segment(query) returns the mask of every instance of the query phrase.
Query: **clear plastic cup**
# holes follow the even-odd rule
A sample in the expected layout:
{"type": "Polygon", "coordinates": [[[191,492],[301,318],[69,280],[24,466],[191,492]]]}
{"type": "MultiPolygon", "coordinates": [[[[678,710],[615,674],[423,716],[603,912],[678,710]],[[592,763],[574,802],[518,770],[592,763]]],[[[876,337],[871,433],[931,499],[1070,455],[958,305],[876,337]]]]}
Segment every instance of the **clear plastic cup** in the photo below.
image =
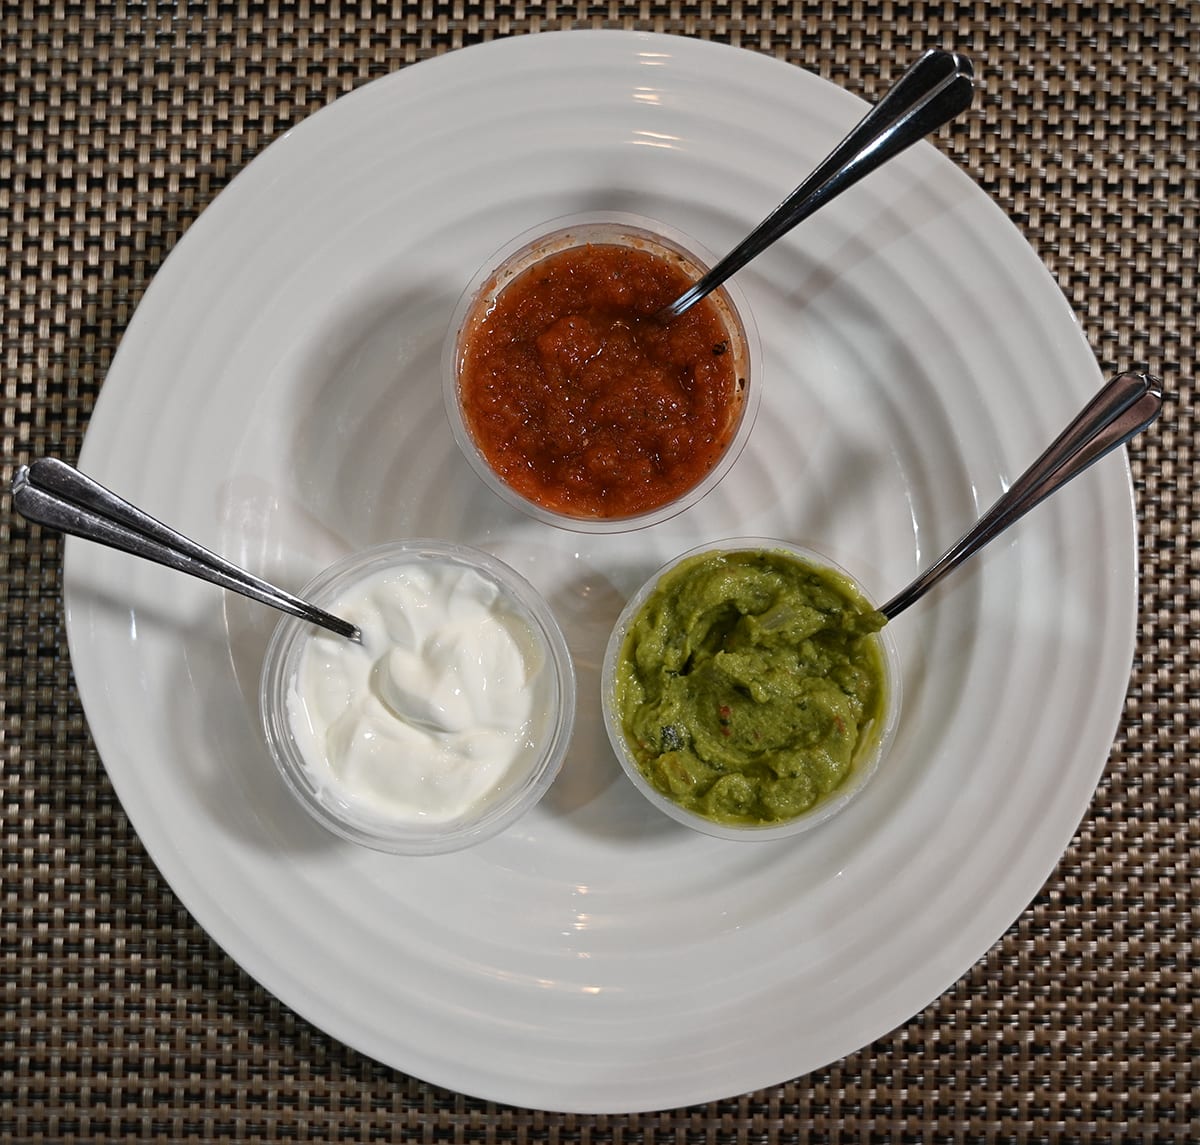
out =
{"type": "Polygon", "coordinates": [[[410,540],[381,546],[348,556],[321,573],[302,590],[302,597],[331,610],[340,593],[377,573],[406,566],[448,566],[471,569],[498,590],[496,608],[521,627],[541,661],[536,687],[534,749],[522,753],[489,796],[453,818],[435,821],[384,814],[347,787],[319,761],[307,756],[290,714],[300,661],[309,643],[323,633],[309,623],[289,616],[282,618],[269,643],[261,677],[260,708],[268,745],[283,780],[307,811],[326,828],[345,839],[376,850],[401,854],[424,855],[454,851],[476,844],[509,827],[540,800],[561,768],[573,730],[576,695],[574,669],[563,634],[546,602],[526,580],[497,558],[471,547],[431,540],[410,540]]]}
{"type": "Polygon", "coordinates": [[[848,773],[837,787],[794,818],[757,825],[720,823],[682,805],[655,787],[643,773],[630,746],[616,702],[617,671],[629,631],[664,576],[686,560],[706,554],[741,552],[765,552],[782,554],[806,565],[830,569],[851,585],[866,607],[877,607],[847,571],[814,550],[773,539],[746,537],[716,542],[693,549],[672,560],[652,576],[627,603],[611,632],[602,667],[602,702],[605,724],[610,742],[625,774],[646,799],[669,817],[693,829],[718,838],[741,841],[764,841],[796,836],[825,822],[845,808],[867,786],[891,747],[898,727],[901,704],[901,679],[897,649],[887,625],[869,638],[878,641],[883,669],[884,702],[881,717],[861,732],[848,773]]]}
{"type": "Polygon", "coordinates": [[[486,261],[463,293],[452,319],[443,356],[443,383],[446,411],[455,440],[475,472],[503,500],[541,522],[576,531],[607,532],[634,530],[664,521],[698,502],[716,487],[733,465],[747,441],[756,416],[760,396],[758,336],[746,300],[735,284],[729,282],[709,296],[720,312],[737,384],[726,444],[714,464],[689,487],[666,502],[640,512],[622,516],[576,515],[548,507],[515,489],[492,465],[473,435],[459,380],[465,351],[479,323],[499,295],[517,276],[551,255],[591,244],[622,245],[642,249],[683,265],[691,282],[700,277],[715,260],[696,243],[674,228],[640,216],[608,213],[564,217],[520,235],[486,261]]]}

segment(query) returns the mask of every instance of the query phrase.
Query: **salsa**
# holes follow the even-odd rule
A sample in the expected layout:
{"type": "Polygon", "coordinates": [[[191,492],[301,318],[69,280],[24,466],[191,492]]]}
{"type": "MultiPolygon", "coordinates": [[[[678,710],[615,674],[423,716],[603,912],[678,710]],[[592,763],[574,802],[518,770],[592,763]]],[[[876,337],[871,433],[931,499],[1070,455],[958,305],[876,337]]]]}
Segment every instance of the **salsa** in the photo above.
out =
{"type": "Polygon", "coordinates": [[[786,821],[812,808],[846,781],[864,747],[872,745],[886,707],[886,674],[877,632],[886,622],[846,577],[782,551],[714,551],[687,558],[664,574],[628,628],[617,667],[614,700],[628,745],[641,772],[654,788],[683,807],[716,822],[734,825],[764,825],[786,821]]]}
{"type": "Polygon", "coordinates": [[[622,518],[650,512],[671,502],[697,485],[717,464],[736,431],[744,398],[743,356],[722,310],[711,296],[667,324],[654,315],[691,285],[692,276],[680,261],[643,247],[593,242],[552,253],[516,275],[488,306],[468,320],[459,363],[459,398],[467,430],[492,470],[517,493],[545,509],[574,517],[622,518]]]}

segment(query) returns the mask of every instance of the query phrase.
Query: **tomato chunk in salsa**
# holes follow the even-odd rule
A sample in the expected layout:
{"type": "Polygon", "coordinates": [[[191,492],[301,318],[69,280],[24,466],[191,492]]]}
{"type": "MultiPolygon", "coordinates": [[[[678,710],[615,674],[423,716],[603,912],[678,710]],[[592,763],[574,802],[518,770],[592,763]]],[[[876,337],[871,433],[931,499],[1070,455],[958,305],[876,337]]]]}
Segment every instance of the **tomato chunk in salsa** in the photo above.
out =
{"type": "Polygon", "coordinates": [[[656,313],[690,286],[693,277],[674,259],[640,247],[599,243],[559,250],[517,274],[488,307],[470,317],[460,348],[459,394],[464,421],[479,450],[496,474],[519,494],[543,508],[573,517],[619,518],[649,513],[688,492],[715,467],[738,427],[744,395],[743,356],[720,306],[709,296],[669,324],[655,319],[656,313]]]}

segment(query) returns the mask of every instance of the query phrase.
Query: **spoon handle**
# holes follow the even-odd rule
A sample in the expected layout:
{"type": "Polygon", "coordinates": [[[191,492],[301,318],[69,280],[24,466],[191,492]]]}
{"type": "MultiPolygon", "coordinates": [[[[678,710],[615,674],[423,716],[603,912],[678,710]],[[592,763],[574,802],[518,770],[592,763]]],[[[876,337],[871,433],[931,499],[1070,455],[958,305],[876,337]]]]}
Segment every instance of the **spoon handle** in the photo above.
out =
{"type": "Polygon", "coordinates": [[[914,603],[945,576],[1045,499],[1095,462],[1142,431],[1158,417],[1163,399],[1162,382],[1146,373],[1123,373],[1111,379],[1040,457],[1007,490],[978,521],[931,566],[879,610],[890,620],[914,603]]]}
{"type": "Polygon", "coordinates": [[[362,638],[357,627],[247,572],[162,523],[57,458],[42,458],[18,469],[12,485],[13,506],[24,517],[33,522],[141,557],[241,594],[328,629],[355,642],[362,638]]]}
{"type": "Polygon", "coordinates": [[[804,219],[892,157],[949,121],[970,105],[973,91],[973,69],[968,59],[956,53],[933,48],[917,59],[877,104],[806,180],[739,244],[683,295],[660,312],[661,319],[676,318],[804,219]]]}

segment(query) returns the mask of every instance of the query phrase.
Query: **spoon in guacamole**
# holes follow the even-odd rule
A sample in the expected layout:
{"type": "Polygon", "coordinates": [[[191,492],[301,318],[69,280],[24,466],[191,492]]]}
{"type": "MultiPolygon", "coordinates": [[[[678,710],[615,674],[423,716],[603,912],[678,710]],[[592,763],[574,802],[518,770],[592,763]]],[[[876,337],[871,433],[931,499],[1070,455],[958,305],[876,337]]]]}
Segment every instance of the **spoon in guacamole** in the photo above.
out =
{"type": "Polygon", "coordinates": [[[1076,475],[1152,423],[1161,410],[1162,386],[1146,374],[1125,373],[1110,380],[1058,438],[961,539],[902,591],[877,610],[847,572],[786,542],[743,537],[683,555],[651,578],[627,605],[610,638],[603,669],[606,727],[619,761],[634,785],[665,814],[703,832],[723,838],[764,840],[791,836],[823,822],[861,791],[886,751],[899,711],[899,673],[889,623],[971,555],[1076,475]]]}
{"type": "Polygon", "coordinates": [[[879,609],[889,621],[916,602],[938,582],[1046,498],[1104,456],[1136,436],[1159,416],[1163,399],[1162,381],[1145,373],[1126,372],[1111,378],[1049,447],[970,528],[944,554],[879,609]]]}

